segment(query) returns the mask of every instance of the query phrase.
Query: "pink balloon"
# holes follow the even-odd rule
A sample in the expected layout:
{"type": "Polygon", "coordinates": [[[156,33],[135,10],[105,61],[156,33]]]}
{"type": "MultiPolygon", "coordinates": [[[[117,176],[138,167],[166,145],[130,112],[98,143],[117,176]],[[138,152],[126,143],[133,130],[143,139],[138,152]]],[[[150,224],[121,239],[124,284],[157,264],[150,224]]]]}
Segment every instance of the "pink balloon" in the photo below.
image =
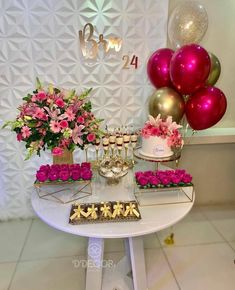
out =
{"type": "Polygon", "coordinates": [[[170,74],[171,80],[173,84],[178,91],[183,94],[191,94],[195,92],[199,88],[204,86],[209,75],[210,69],[211,64],[209,55],[206,50],[202,47],[196,44],[191,44],[189,45],[185,45],[175,52],[171,60],[170,65],[170,74]]]}
{"type": "Polygon", "coordinates": [[[189,124],[193,129],[197,130],[201,130],[206,129],[216,124],[223,116],[225,112],[227,107],[227,103],[226,98],[223,92],[219,89],[215,87],[210,86],[206,87],[200,89],[194,94],[190,96],[186,104],[186,111],[185,109],[187,119],[189,124]]]}
{"type": "Polygon", "coordinates": [[[152,54],[148,61],[147,68],[147,70],[148,76],[153,85],[157,88],[166,87],[172,86],[170,79],[169,70],[170,62],[174,52],[173,50],[167,48],[163,48],[158,50],[152,54]]]}

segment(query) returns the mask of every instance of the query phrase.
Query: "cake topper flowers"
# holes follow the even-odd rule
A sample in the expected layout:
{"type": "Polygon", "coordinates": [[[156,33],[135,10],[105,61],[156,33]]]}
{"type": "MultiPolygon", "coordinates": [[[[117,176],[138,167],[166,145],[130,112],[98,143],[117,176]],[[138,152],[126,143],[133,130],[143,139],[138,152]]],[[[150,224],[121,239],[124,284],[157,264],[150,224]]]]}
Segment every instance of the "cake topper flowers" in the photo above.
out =
{"type": "Polygon", "coordinates": [[[31,94],[27,94],[23,99],[24,102],[18,107],[19,113],[14,121],[7,121],[3,127],[10,126],[12,131],[16,132],[18,141],[24,141],[28,152],[26,158],[27,161],[35,152],[39,155],[41,150],[47,149],[52,150],[52,155],[61,155],[65,149],[73,151],[77,145],[82,150],[86,144],[93,144],[97,138],[98,138],[103,134],[99,127],[101,120],[96,118],[91,111],[91,102],[86,99],[92,89],[87,90],[83,93],[79,95],[74,90],[68,91],[54,87],[50,84],[48,88],[44,88],[37,77],[37,86],[35,91],[31,94]]]}
{"type": "Polygon", "coordinates": [[[151,136],[155,136],[159,137],[163,139],[167,139],[167,142],[168,146],[173,147],[182,147],[183,145],[183,140],[179,130],[182,126],[177,124],[177,123],[172,121],[172,116],[168,116],[165,120],[161,119],[161,115],[159,114],[155,119],[153,116],[149,115],[149,119],[145,124],[142,130],[141,129],[141,134],[144,138],[148,138],[151,136]]]}

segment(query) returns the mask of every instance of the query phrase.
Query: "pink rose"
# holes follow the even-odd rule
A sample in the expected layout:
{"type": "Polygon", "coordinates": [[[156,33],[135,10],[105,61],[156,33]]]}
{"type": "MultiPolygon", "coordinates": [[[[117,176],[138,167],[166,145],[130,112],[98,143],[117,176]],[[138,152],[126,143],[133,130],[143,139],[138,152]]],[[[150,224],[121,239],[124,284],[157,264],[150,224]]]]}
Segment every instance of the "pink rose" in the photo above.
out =
{"type": "Polygon", "coordinates": [[[84,168],[81,170],[81,178],[85,180],[90,180],[92,177],[92,171],[88,169],[84,168]]]}
{"type": "Polygon", "coordinates": [[[185,174],[187,172],[185,170],[181,169],[176,169],[175,172],[175,174],[179,174],[180,175],[181,174],[185,174]]]}
{"type": "Polygon", "coordinates": [[[58,98],[55,102],[56,105],[61,108],[64,108],[65,104],[63,100],[60,98],[58,98]]]}
{"type": "Polygon", "coordinates": [[[77,118],[77,122],[81,124],[84,124],[84,120],[85,121],[83,117],[81,116],[80,116],[77,118]]]}
{"type": "Polygon", "coordinates": [[[152,171],[146,171],[145,173],[144,171],[144,176],[148,178],[149,177],[153,176],[154,174],[154,172],[152,171]]]}
{"type": "Polygon", "coordinates": [[[63,181],[67,181],[70,177],[69,171],[67,170],[61,170],[59,173],[59,178],[63,181]]]}
{"type": "Polygon", "coordinates": [[[159,184],[160,182],[158,178],[154,176],[150,176],[152,177],[149,177],[149,182],[150,184],[155,186],[159,184]]]}
{"type": "Polygon", "coordinates": [[[80,164],[70,164],[69,167],[70,170],[80,170],[81,166],[80,168],[80,164]]]}
{"type": "Polygon", "coordinates": [[[192,179],[192,176],[191,175],[186,173],[183,177],[182,180],[184,183],[191,183],[192,179]]]}
{"type": "Polygon", "coordinates": [[[63,120],[59,122],[60,127],[63,129],[68,128],[68,122],[65,120],[63,120]]]}
{"type": "Polygon", "coordinates": [[[81,164],[81,168],[85,168],[90,169],[91,167],[91,163],[89,162],[82,162],[81,164]]]}
{"type": "Polygon", "coordinates": [[[172,173],[174,175],[175,174],[174,170],[166,170],[165,172],[166,176],[172,176],[172,173]]]}
{"type": "Polygon", "coordinates": [[[174,175],[171,177],[171,181],[175,184],[177,184],[181,181],[181,177],[178,175],[174,175]]]}
{"type": "Polygon", "coordinates": [[[39,169],[39,171],[48,172],[50,169],[50,165],[41,165],[39,169]]]}
{"type": "Polygon", "coordinates": [[[37,180],[40,182],[45,182],[48,178],[47,173],[44,171],[37,171],[36,176],[37,180]]]}
{"type": "Polygon", "coordinates": [[[54,147],[52,150],[52,155],[59,156],[61,156],[63,153],[63,149],[59,147],[54,147]]]}
{"type": "Polygon", "coordinates": [[[151,130],[151,136],[160,136],[161,132],[160,132],[159,128],[153,127],[151,130]]]}
{"type": "Polygon", "coordinates": [[[69,164],[69,170],[73,170],[76,169],[76,164],[69,164]]]}
{"type": "Polygon", "coordinates": [[[60,169],[60,165],[58,164],[53,164],[50,166],[50,170],[55,171],[59,171],[60,169]]]}
{"type": "Polygon", "coordinates": [[[17,141],[19,141],[19,142],[23,140],[23,137],[21,133],[18,133],[17,136],[17,141]]]}
{"type": "Polygon", "coordinates": [[[74,180],[79,180],[81,176],[80,171],[75,169],[73,171],[72,169],[71,178],[74,180]]]}
{"type": "Polygon", "coordinates": [[[135,175],[136,179],[137,179],[142,176],[144,175],[144,173],[140,171],[138,172],[136,172],[135,175]]]}
{"type": "Polygon", "coordinates": [[[160,179],[164,178],[166,176],[164,172],[157,172],[156,174],[156,178],[157,177],[160,179]]]}
{"type": "Polygon", "coordinates": [[[96,138],[95,134],[91,133],[90,132],[87,136],[87,140],[90,142],[93,142],[96,138]]]}
{"type": "Polygon", "coordinates": [[[43,101],[47,99],[47,94],[43,91],[39,91],[36,95],[36,99],[39,101],[43,101]]]}
{"type": "Polygon", "coordinates": [[[148,184],[148,179],[144,176],[142,176],[138,178],[138,183],[142,186],[144,186],[148,184]]]}
{"type": "Polygon", "coordinates": [[[161,179],[161,183],[166,186],[167,184],[168,186],[171,182],[171,181],[169,177],[164,177],[162,178],[161,179]]]}
{"type": "Polygon", "coordinates": [[[58,179],[58,175],[57,171],[55,171],[51,170],[48,175],[48,178],[52,181],[56,181],[58,179]]]}
{"type": "Polygon", "coordinates": [[[60,166],[60,170],[65,171],[63,170],[68,171],[69,171],[69,166],[71,165],[67,164],[61,164],[60,166]]]}

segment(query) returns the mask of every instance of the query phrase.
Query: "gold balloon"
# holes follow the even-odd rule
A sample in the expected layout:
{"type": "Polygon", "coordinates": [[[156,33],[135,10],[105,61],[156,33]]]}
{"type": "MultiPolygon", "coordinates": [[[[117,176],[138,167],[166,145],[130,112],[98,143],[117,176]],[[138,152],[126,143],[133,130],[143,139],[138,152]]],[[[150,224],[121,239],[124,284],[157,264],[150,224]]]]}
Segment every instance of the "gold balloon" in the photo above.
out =
{"type": "Polygon", "coordinates": [[[166,87],[156,90],[155,93],[150,97],[149,102],[149,113],[154,117],[156,117],[159,113],[163,119],[169,117],[167,116],[172,116],[173,120],[174,121],[178,123],[179,123],[182,118],[184,114],[185,104],[184,100],[182,96],[172,89],[167,87],[166,87]]]}
{"type": "Polygon", "coordinates": [[[208,53],[210,57],[211,65],[211,67],[209,75],[206,83],[213,86],[217,81],[220,75],[221,71],[221,66],[219,60],[214,54],[210,53],[208,53]]]}
{"type": "Polygon", "coordinates": [[[185,1],[179,5],[174,9],[169,18],[168,29],[168,33],[169,39],[173,48],[179,48],[184,45],[194,43],[199,43],[203,37],[207,29],[208,25],[208,18],[207,13],[204,7],[199,3],[194,1],[190,1],[186,2],[185,1]]]}

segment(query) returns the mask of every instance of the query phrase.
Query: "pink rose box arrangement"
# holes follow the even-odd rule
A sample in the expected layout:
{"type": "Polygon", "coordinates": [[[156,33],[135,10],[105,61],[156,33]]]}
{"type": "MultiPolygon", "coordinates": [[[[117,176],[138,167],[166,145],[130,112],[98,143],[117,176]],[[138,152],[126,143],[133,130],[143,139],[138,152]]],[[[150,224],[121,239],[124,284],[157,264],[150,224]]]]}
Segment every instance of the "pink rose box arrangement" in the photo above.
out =
{"type": "Polygon", "coordinates": [[[36,184],[43,184],[54,183],[72,182],[77,181],[88,181],[92,179],[92,175],[91,164],[87,162],[84,162],[80,164],[64,164],[42,165],[39,169],[36,174],[36,184]]]}
{"type": "Polygon", "coordinates": [[[136,182],[138,187],[142,189],[155,188],[179,187],[186,186],[192,186],[192,176],[189,174],[184,170],[180,169],[175,169],[177,170],[164,170],[166,171],[160,170],[154,171],[136,172],[135,175],[136,182]]]}
{"type": "Polygon", "coordinates": [[[137,172],[135,174],[135,178],[136,184],[134,193],[139,205],[142,206],[147,206],[169,204],[183,203],[192,202],[194,199],[194,187],[192,181],[192,176],[183,169],[178,169],[174,170],[164,170],[137,172]]]}
{"type": "Polygon", "coordinates": [[[80,164],[65,164],[41,165],[36,174],[36,181],[33,183],[40,198],[41,198],[62,203],[64,204],[83,198],[92,194],[92,189],[91,182],[93,174],[92,173],[91,164],[88,162],[84,162],[80,164]]]}

